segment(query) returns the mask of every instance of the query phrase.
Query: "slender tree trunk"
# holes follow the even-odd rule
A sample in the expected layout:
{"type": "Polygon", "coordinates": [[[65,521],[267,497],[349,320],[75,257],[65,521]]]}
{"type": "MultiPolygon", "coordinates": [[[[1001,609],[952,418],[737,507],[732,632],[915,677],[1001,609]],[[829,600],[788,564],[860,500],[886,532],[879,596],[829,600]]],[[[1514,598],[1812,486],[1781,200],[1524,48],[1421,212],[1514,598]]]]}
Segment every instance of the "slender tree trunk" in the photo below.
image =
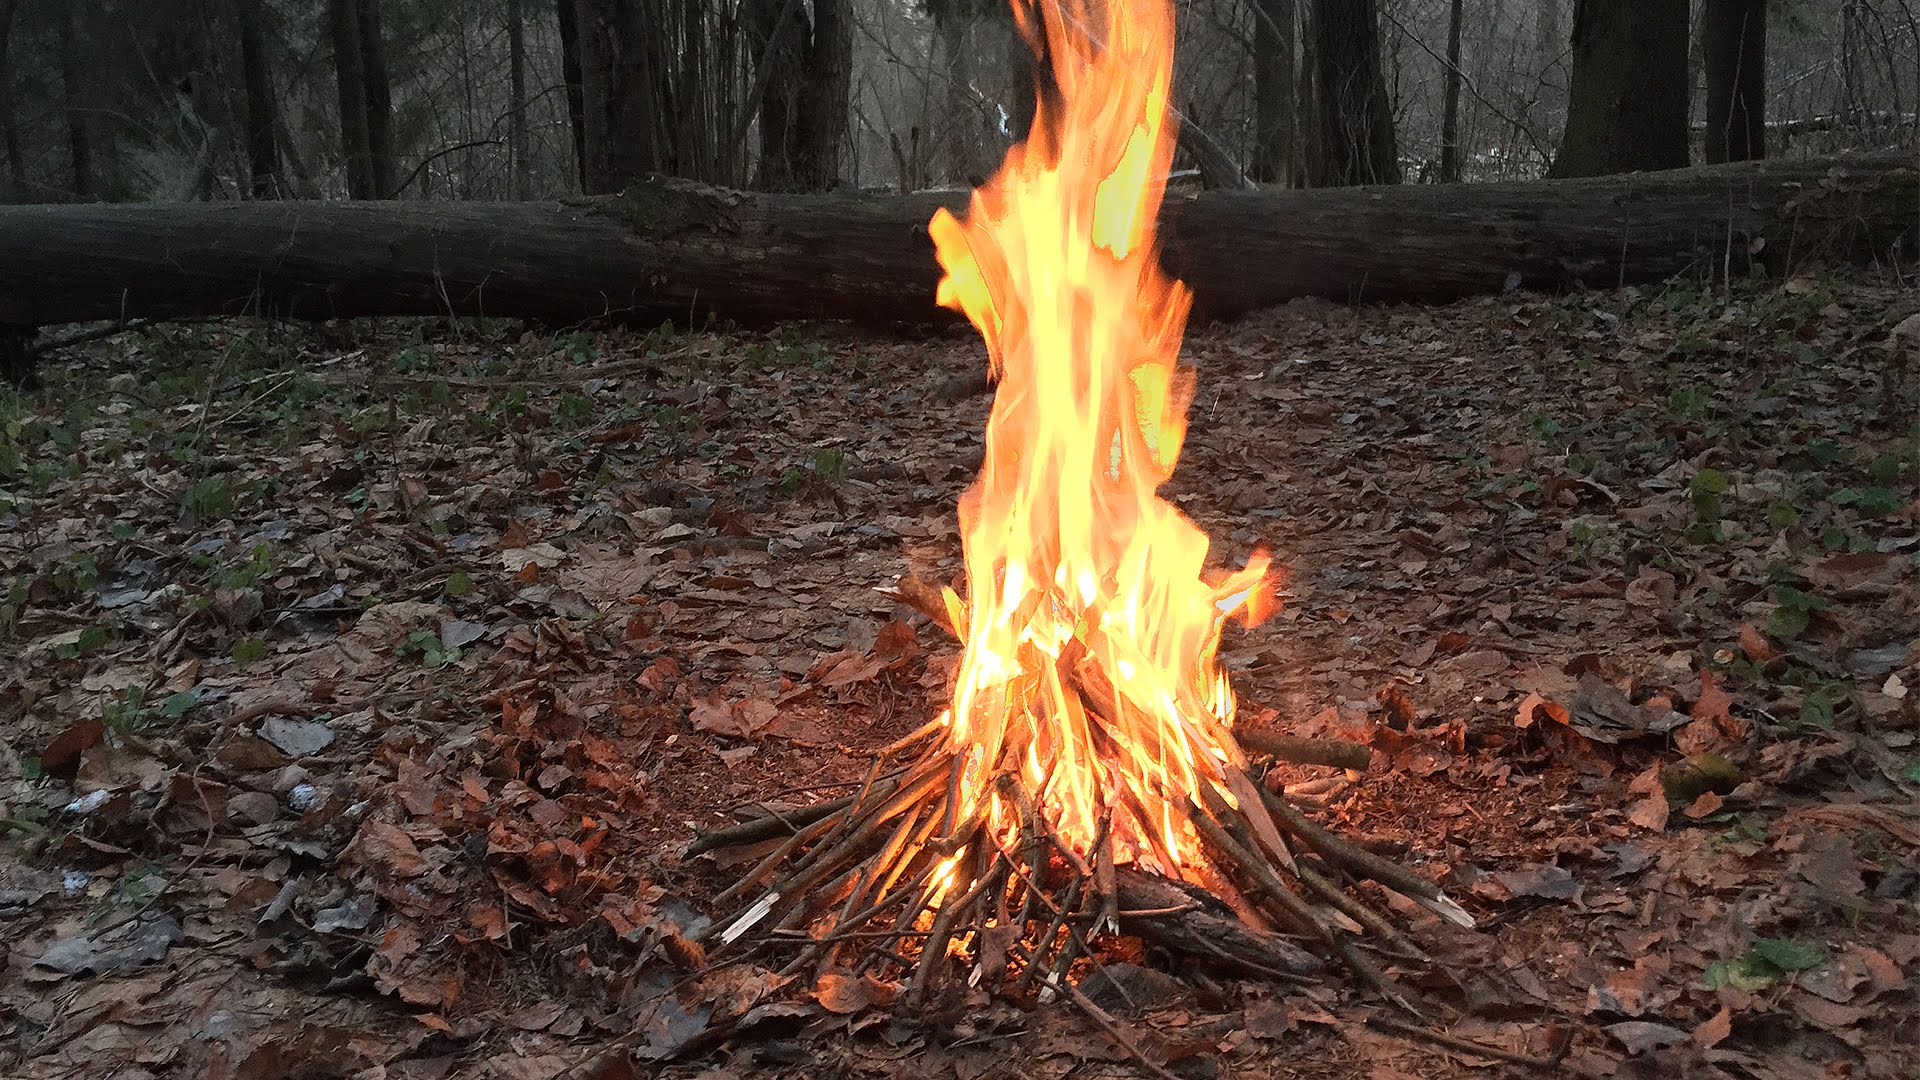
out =
{"type": "Polygon", "coordinates": [[[841,180],[841,151],[848,129],[852,66],[852,36],[853,14],[851,0],[813,0],[812,32],[801,92],[794,177],[796,191],[824,191],[838,186],[841,180]]]}
{"type": "Polygon", "coordinates": [[[394,194],[397,180],[397,163],[392,124],[391,92],[379,0],[358,0],[356,13],[361,61],[363,66],[371,176],[377,198],[388,198],[394,194]]]}
{"type": "Polygon", "coordinates": [[[236,0],[235,13],[239,28],[243,77],[247,104],[246,137],[252,196],[259,199],[274,198],[279,194],[279,162],[277,136],[279,118],[272,69],[267,56],[266,36],[263,24],[263,0],[236,0]]]}
{"type": "Polygon", "coordinates": [[[974,58],[967,42],[971,21],[966,11],[955,4],[940,4],[932,8],[945,79],[940,98],[945,112],[945,123],[939,129],[938,147],[944,158],[944,174],[950,181],[965,181],[976,174],[981,148],[975,118],[979,114],[972,97],[974,58]]]}
{"type": "Polygon", "coordinates": [[[510,87],[509,149],[512,175],[512,197],[523,202],[531,197],[530,165],[528,147],[525,36],[523,0],[508,0],[508,18],[507,31],[509,51],[510,87]]]}
{"type": "Polygon", "coordinates": [[[1316,0],[1314,16],[1321,160],[1318,183],[1329,186],[1399,182],[1400,174],[1391,107],[1383,72],[1376,9],[1373,0],[1316,0]]]}
{"type": "Polygon", "coordinates": [[[1706,91],[1706,115],[1705,160],[1710,163],[1757,159],[1765,156],[1765,124],[1766,0],[1705,0],[1702,17],[1702,46],[1706,91]]]}
{"type": "Polygon", "coordinates": [[[1459,101],[1463,78],[1461,67],[1461,36],[1464,4],[1463,0],[1451,0],[1447,46],[1447,67],[1445,81],[1439,178],[1442,183],[1453,183],[1461,180],[1461,169],[1459,139],[1459,101]]]}
{"type": "Polygon", "coordinates": [[[1285,183],[1289,180],[1295,149],[1295,0],[1252,0],[1256,138],[1253,160],[1253,179],[1263,183],[1285,183]]]}
{"type": "Polygon", "coordinates": [[[587,171],[585,100],[582,79],[582,63],[578,32],[579,23],[574,0],[556,0],[555,10],[558,21],[562,56],[562,67],[575,161],[576,179],[585,191],[587,171]]]}
{"type": "Polygon", "coordinates": [[[82,82],[83,59],[80,53],[84,8],[76,6],[58,15],[63,103],[66,115],[72,191],[75,197],[85,200],[95,196],[95,182],[90,125],[82,82]]]}
{"type": "Polygon", "coordinates": [[[23,150],[12,91],[13,69],[10,47],[14,17],[20,0],[0,0],[0,141],[3,145],[8,172],[8,201],[25,201],[27,191],[27,182],[23,150]]]}
{"type": "Polygon", "coordinates": [[[328,0],[327,9],[329,30],[335,54],[337,98],[341,137],[350,198],[365,200],[377,197],[372,167],[364,67],[360,53],[360,38],[356,13],[356,0],[328,0]]]}
{"type": "Polygon", "coordinates": [[[1689,163],[1687,140],[1689,0],[1576,0],[1571,41],[1573,58],[1567,121],[1560,150],[1548,175],[1566,177],[1682,167],[1689,163]]]}

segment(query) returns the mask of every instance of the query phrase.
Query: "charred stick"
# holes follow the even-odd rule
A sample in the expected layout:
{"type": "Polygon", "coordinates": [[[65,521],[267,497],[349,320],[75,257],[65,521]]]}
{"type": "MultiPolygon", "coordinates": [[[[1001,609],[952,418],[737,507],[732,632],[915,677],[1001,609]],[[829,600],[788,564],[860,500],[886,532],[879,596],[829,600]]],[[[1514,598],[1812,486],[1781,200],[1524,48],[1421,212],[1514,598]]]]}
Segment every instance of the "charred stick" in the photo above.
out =
{"type": "Polygon", "coordinates": [[[1235,730],[1235,738],[1248,753],[1267,755],[1289,763],[1332,767],[1361,771],[1367,768],[1371,759],[1371,749],[1362,744],[1346,740],[1298,737],[1257,730],[1235,730]]]}

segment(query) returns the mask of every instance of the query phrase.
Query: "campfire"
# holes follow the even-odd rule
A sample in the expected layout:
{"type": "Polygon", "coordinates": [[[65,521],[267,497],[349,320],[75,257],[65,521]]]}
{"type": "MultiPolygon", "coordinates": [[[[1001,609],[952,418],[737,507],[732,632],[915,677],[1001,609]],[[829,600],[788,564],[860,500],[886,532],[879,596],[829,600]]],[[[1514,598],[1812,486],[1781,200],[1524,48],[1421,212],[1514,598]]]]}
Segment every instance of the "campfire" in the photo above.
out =
{"type": "MultiPolygon", "coordinates": [[[[1355,887],[1372,881],[1463,923],[1471,921],[1426,879],[1318,827],[1269,784],[1235,734],[1235,698],[1216,654],[1228,620],[1255,623],[1272,607],[1275,589],[1264,552],[1236,571],[1209,569],[1209,537],[1159,493],[1179,459],[1195,379],[1178,361],[1190,294],[1160,269],[1155,227],[1176,140],[1169,106],[1174,34],[1169,0],[1015,0],[1020,29],[1050,61],[1058,95],[1042,94],[1031,136],[975,194],[964,220],[942,209],[929,225],[944,273],[937,300],[964,313],[982,335],[997,384],[981,473],[960,504],[966,592],[905,584],[901,593],[964,644],[949,709],[882,754],[854,794],[795,813],[766,813],[697,840],[690,852],[785,838],[721,895],[713,947],[791,949],[787,972],[886,969],[920,998],[940,986],[979,986],[1038,997],[1075,993],[1072,977],[1106,935],[1131,934],[1256,976],[1310,977],[1332,959],[1384,994],[1399,997],[1375,957],[1417,962],[1421,950],[1355,887]]],[[[1261,739],[1267,752],[1317,750],[1261,739]]]]}

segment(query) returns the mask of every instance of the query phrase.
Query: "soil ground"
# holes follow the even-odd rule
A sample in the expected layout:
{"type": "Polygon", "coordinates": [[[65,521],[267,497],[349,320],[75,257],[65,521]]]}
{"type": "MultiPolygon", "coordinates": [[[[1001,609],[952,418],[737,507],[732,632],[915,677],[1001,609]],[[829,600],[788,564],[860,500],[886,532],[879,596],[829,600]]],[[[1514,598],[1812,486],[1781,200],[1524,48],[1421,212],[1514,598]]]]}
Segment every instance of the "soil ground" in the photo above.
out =
{"type": "MultiPolygon", "coordinates": [[[[939,711],[957,649],[923,618],[879,592],[909,570],[936,582],[959,577],[954,503],[979,461],[988,397],[954,393],[983,362],[968,333],[902,340],[799,325],[776,333],[545,333],[503,324],[412,322],[307,329],[237,323],[151,329],[73,347],[47,365],[47,389],[0,400],[0,950],[0,1073],[7,1076],[436,1077],[1077,1077],[1146,1075],[1143,1065],[1067,1007],[971,999],[928,1017],[895,1010],[885,982],[790,983],[749,962],[709,971],[684,947],[742,857],[681,859],[684,843],[746,802],[799,805],[860,777],[871,752],[939,711]]],[[[1360,739],[1375,749],[1364,775],[1296,768],[1321,820],[1395,851],[1478,917],[1472,934],[1405,910],[1437,961],[1395,973],[1435,1006],[1424,1027],[1489,1048],[1484,1055],[1385,1030],[1383,1003],[1346,984],[1274,987],[1147,951],[1111,972],[1106,1000],[1153,1062],[1186,1077],[1427,1077],[1552,1068],[1592,1076],[1914,1076],[1920,1068],[1920,711],[1920,343],[1895,332],[1920,301],[1893,282],[1805,278],[1720,292],[1685,287],[1384,310],[1301,303],[1189,338],[1200,381],[1186,454],[1168,494],[1213,534],[1224,566],[1266,545],[1287,573],[1279,613],[1223,644],[1247,724],[1360,739]]]]}

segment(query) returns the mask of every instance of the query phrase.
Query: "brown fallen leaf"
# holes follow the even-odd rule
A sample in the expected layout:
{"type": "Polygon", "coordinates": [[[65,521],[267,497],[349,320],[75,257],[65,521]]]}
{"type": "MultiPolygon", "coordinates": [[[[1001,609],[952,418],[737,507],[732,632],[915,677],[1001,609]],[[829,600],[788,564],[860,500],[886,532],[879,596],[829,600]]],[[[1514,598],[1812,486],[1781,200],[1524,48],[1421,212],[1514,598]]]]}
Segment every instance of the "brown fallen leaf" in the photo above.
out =
{"type": "Polygon", "coordinates": [[[1718,794],[1710,790],[1700,794],[1684,811],[1685,816],[1691,820],[1699,821],[1719,811],[1724,804],[1724,799],[1718,794]]]}
{"type": "Polygon", "coordinates": [[[1664,832],[1670,813],[1670,806],[1664,793],[1656,793],[1645,798],[1634,804],[1628,815],[1629,821],[1636,825],[1653,832],[1664,832]]]}
{"type": "Polygon", "coordinates": [[[99,719],[89,719],[70,725],[46,744],[40,755],[41,768],[47,775],[70,781],[77,772],[83,752],[99,744],[104,736],[104,725],[99,719]]]}
{"type": "Polygon", "coordinates": [[[402,878],[415,876],[426,870],[426,860],[412,839],[399,827],[377,819],[370,819],[364,822],[351,847],[355,859],[363,865],[384,870],[402,878]]]}
{"type": "Polygon", "coordinates": [[[1568,723],[1569,717],[1568,710],[1563,706],[1535,692],[1528,694],[1521,702],[1516,712],[1515,727],[1527,728],[1535,722],[1536,712],[1562,724],[1568,723]]]}
{"type": "Polygon", "coordinates": [[[1764,633],[1750,623],[1742,622],[1739,627],[1739,641],[1742,651],[1755,663],[1768,663],[1778,658],[1781,654],[1780,650],[1773,645],[1764,633]]]}
{"type": "Polygon", "coordinates": [[[883,1008],[891,1005],[900,989],[897,984],[879,982],[871,974],[846,975],[829,972],[823,974],[812,993],[821,1006],[831,1012],[842,1015],[850,1015],[872,1008],[883,1008]]]}
{"type": "Polygon", "coordinates": [[[1703,1049],[1710,1049],[1726,1039],[1731,1033],[1731,1010],[1723,1005],[1716,1014],[1696,1027],[1691,1034],[1695,1044],[1703,1049]]]}

